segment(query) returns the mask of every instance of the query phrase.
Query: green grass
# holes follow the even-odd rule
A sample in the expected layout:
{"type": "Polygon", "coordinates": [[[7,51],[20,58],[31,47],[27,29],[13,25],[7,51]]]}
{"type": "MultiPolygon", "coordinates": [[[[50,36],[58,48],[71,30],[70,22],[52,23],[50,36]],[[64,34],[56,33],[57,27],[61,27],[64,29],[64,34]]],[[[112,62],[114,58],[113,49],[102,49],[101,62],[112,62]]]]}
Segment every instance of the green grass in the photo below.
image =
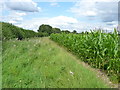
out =
{"type": "Polygon", "coordinates": [[[2,87],[5,88],[51,88],[106,88],[111,87],[106,84],[105,83],[102,79],[97,77],[96,72],[93,71],[79,63],[76,61],[78,61],[82,62],[76,58],[71,54],[65,50],[61,47],[57,45],[52,41],[47,38],[36,38],[32,39],[27,39],[22,41],[18,41],[14,40],[3,42],[3,53],[2,76],[2,87]]]}

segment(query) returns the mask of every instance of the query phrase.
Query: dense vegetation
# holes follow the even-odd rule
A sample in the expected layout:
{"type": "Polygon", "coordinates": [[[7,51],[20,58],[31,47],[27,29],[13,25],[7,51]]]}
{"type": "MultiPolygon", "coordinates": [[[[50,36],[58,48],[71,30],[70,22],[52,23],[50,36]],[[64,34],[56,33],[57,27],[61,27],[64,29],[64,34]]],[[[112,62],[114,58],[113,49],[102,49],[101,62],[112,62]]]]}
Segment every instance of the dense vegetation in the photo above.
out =
{"type": "Polygon", "coordinates": [[[3,42],[3,51],[2,55],[3,60],[2,67],[2,87],[5,88],[109,88],[112,86],[107,85],[106,80],[104,83],[104,80],[98,77],[97,73],[90,68],[85,67],[80,61],[78,64],[79,59],[78,59],[73,55],[68,52],[59,46],[55,43],[48,39],[50,38],[46,37],[43,37],[45,38],[34,38],[26,39],[21,41],[15,40],[9,40],[5,42],[3,42]]]}
{"type": "Polygon", "coordinates": [[[110,78],[117,82],[119,80],[118,75],[119,77],[120,61],[120,52],[118,48],[118,35],[116,29],[113,34],[107,33],[102,33],[102,31],[101,30],[97,31],[91,31],[90,33],[76,34],[64,34],[66,33],[58,34],[51,34],[50,38],[55,41],[59,43],[60,45],[64,45],[66,47],[71,51],[78,55],[83,61],[88,63],[89,64],[93,67],[101,69],[106,71],[105,72],[112,77],[110,78]]]}
{"type": "MultiPolygon", "coordinates": [[[[70,33],[68,30],[61,31],[59,28],[53,28],[52,26],[43,24],[39,26],[38,32],[34,32],[33,30],[27,30],[14,25],[9,23],[4,22],[0,22],[0,26],[2,27],[2,32],[0,32],[0,36],[3,36],[1,37],[0,38],[2,40],[8,40],[13,38],[17,38],[19,40],[26,39],[24,38],[38,37],[43,37],[50,36],[50,34],[55,33],[62,33],[60,32],[70,33]]],[[[71,33],[78,33],[75,31],[75,30],[71,33]]]]}
{"type": "Polygon", "coordinates": [[[16,39],[21,40],[23,39],[26,38],[36,37],[37,35],[37,33],[31,30],[26,30],[22,28],[16,26],[8,23],[0,22],[1,25],[2,23],[2,39],[4,40],[8,39],[7,40],[14,38],[18,38],[16,39]]]}
{"type": "Polygon", "coordinates": [[[53,28],[52,26],[43,24],[41,26],[40,24],[38,31],[39,35],[44,36],[49,36],[53,33],[64,33],[62,32],[67,33],[77,33],[76,29],[75,31],[74,29],[73,32],[71,32],[67,30],[63,30],[63,31],[58,28],[53,28]]]}

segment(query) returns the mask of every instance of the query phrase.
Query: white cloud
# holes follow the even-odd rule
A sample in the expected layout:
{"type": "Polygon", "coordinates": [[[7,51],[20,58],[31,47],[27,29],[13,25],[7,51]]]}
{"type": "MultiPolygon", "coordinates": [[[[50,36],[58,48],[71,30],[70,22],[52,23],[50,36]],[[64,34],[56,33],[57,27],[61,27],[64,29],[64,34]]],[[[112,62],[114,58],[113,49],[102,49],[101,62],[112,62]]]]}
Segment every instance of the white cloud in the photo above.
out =
{"type": "Polygon", "coordinates": [[[107,22],[118,21],[118,2],[109,2],[105,3],[101,2],[102,3],[97,3],[96,5],[96,9],[97,7],[99,17],[101,18],[103,22],[107,22]]]}
{"type": "Polygon", "coordinates": [[[14,24],[19,23],[22,21],[23,21],[23,16],[27,15],[28,14],[21,12],[17,12],[13,11],[11,12],[10,13],[10,14],[6,16],[2,16],[1,21],[9,22],[10,23],[14,23],[12,24],[16,23],[14,24]]]}
{"type": "Polygon", "coordinates": [[[82,14],[85,16],[96,16],[98,14],[94,11],[87,11],[82,14]]]}
{"type": "Polygon", "coordinates": [[[60,25],[58,24],[63,25],[73,24],[78,22],[75,18],[64,16],[56,16],[58,17],[54,17],[50,19],[49,18],[49,22],[54,25],[60,25]]]}
{"type": "Polygon", "coordinates": [[[18,25],[18,26],[23,27],[27,29],[31,29],[35,31],[37,31],[38,27],[42,24],[48,24],[52,26],[53,27],[57,27],[63,29],[67,29],[72,30],[74,28],[73,24],[77,24],[78,23],[77,19],[71,17],[63,16],[56,16],[58,17],[48,18],[36,18],[29,20],[25,21],[18,25]]]}
{"type": "Polygon", "coordinates": [[[18,22],[11,20],[7,22],[12,23],[14,24],[18,22]]]}
{"type": "Polygon", "coordinates": [[[101,19],[101,21],[106,22],[116,21],[119,19],[117,18],[118,12],[118,1],[120,0],[91,0],[93,1],[87,0],[79,0],[79,1],[75,3],[75,4],[71,9],[70,7],[70,11],[76,15],[76,16],[83,17],[83,16],[86,17],[92,17],[90,16],[96,17],[101,19]]]}
{"type": "MultiPolygon", "coordinates": [[[[78,16],[86,16],[88,12],[95,12],[96,10],[94,7],[94,3],[95,5],[94,0],[92,1],[94,2],[90,2],[89,0],[83,0],[76,2],[74,6],[69,10],[74,13],[78,16]]],[[[90,15],[91,17],[91,14],[88,14],[88,17],[90,15]]]]}
{"type": "Polygon", "coordinates": [[[36,18],[22,22],[21,24],[15,24],[26,29],[30,29],[36,31],[37,31],[40,25],[43,24],[48,24],[52,26],[52,27],[56,27],[61,29],[62,30],[68,30],[70,31],[77,30],[77,32],[88,31],[91,29],[97,29],[95,28],[100,29],[98,28],[104,29],[113,30],[114,26],[115,28],[117,24],[116,23],[115,21],[112,25],[108,25],[104,23],[99,23],[101,22],[97,23],[91,23],[78,21],[76,18],[64,16],[56,16],[58,17],[46,18],[47,17],[43,18],[36,18]]]}
{"type": "Polygon", "coordinates": [[[21,16],[25,16],[27,14],[25,13],[20,12],[22,13],[19,12],[15,12],[16,15],[21,16]]]}
{"type": "Polygon", "coordinates": [[[106,22],[106,24],[111,26],[111,25],[115,26],[119,24],[118,23],[117,21],[113,21],[111,22],[106,22]]]}
{"type": "MultiPolygon", "coordinates": [[[[37,12],[39,8],[38,8],[36,3],[35,3],[31,0],[23,1],[25,0],[12,0],[15,1],[8,4],[11,4],[7,6],[11,9],[12,9],[12,12],[7,16],[3,16],[4,18],[3,22],[4,21],[6,21],[14,24],[24,28],[29,29],[36,31],[37,31],[38,27],[42,24],[48,24],[52,26],[53,27],[57,27],[63,30],[68,30],[72,31],[73,30],[77,30],[79,32],[88,30],[98,28],[106,29],[111,30],[118,25],[115,18],[113,18],[117,16],[116,15],[117,11],[113,9],[116,9],[116,4],[111,3],[109,2],[114,0],[94,0],[90,2],[90,0],[82,0],[76,3],[70,10],[70,11],[78,16],[80,17],[78,18],[85,17],[92,17],[92,21],[94,17],[98,17],[104,22],[98,22],[100,23],[94,22],[95,23],[90,23],[90,21],[87,21],[87,20],[83,22],[79,21],[75,18],[66,16],[58,16],[50,18],[33,18],[29,20],[24,20],[23,22],[23,17],[29,13],[19,12],[15,12],[14,10],[17,10],[31,12],[37,12]],[[19,2],[19,6],[18,4],[19,2]]],[[[55,2],[54,2],[50,2],[52,3],[50,4],[54,6],[58,4],[55,2]]],[[[6,6],[8,3],[7,1],[7,3],[6,6]]]]}
{"type": "Polygon", "coordinates": [[[12,10],[16,10],[28,12],[37,12],[41,10],[41,8],[37,6],[37,3],[36,3],[31,0],[6,0],[5,3],[8,8],[12,10]]]}

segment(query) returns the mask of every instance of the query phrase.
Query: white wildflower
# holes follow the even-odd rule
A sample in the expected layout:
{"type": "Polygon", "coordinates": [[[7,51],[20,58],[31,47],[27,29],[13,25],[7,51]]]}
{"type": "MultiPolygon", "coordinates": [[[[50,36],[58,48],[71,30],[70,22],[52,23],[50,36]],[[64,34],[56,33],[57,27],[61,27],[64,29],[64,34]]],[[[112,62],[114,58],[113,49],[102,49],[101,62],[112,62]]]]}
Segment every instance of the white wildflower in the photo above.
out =
{"type": "Polygon", "coordinates": [[[70,73],[72,76],[74,74],[71,70],[70,73]]]}

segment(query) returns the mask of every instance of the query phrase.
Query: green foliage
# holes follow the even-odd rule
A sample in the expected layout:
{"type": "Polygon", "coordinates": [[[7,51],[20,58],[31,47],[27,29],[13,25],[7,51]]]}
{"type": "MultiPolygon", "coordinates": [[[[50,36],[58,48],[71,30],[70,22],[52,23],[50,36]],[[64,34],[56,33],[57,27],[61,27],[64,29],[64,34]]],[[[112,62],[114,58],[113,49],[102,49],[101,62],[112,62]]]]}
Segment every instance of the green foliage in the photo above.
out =
{"type": "Polygon", "coordinates": [[[52,28],[52,32],[55,33],[61,33],[61,30],[58,28],[52,28]]]}
{"type": "Polygon", "coordinates": [[[2,25],[2,39],[4,40],[8,40],[14,38],[18,38],[18,40],[23,40],[21,39],[27,38],[36,37],[37,35],[37,33],[31,30],[26,30],[22,28],[16,26],[8,23],[0,22],[0,25],[2,25]]]}
{"type": "Polygon", "coordinates": [[[62,33],[66,33],[67,34],[71,32],[68,30],[63,30],[62,33]]]}
{"type": "Polygon", "coordinates": [[[38,32],[47,33],[50,35],[52,32],[52,27],[49,25],[42,24],[39,28],[38,32]]]}
{"type": "Polygon", "coordinates": [[[78,32],[75,30],[74,29],[72,33],[76,34],[78,32]]]}
{"type": "Polygon", "coordinates": [[[44,36],[48,36],[53,33],[61,33],[61,30],[58,28],[52,28],[52,26],[43,24],[39,27],[38,34],[39,32],[38,36],[43,37],[44,36]]]}
{"type": "Polygon", "coordinates": [[[3,43],[3,51],[2,56],[3,60],[2,65],[2,88],[107,88],[111,87],[106,84],[102,79],[97,77],[96,72],[93,71],[89,68],[84,67],[80,61],[78,64],[78,60],[80,59],[75,58],[75,56],[70,54],[70,53],[65,50],[57,45],[53,42],[47,38],[29,38],[31,39],[27,39],[20,41],[13,40],[5,41],[3,43]]]}
{"type": "Polygon", "coordinates": [[[49,36],[49,34],[45,32],[38,32],[38,37],[45,37],[49,36]]]}
{"type": "MultiPolygon", "coordinates": [[[[98,31],[91,31],[90,33],[86,32],[81,34],[70,34],[72,33],[68,34],[63,33],[61,34],[51,34],[50,38],[55,41],[59,43],[61,45],[63,45],[68,48],[68,50],[72,51],[73,52],[79,56],[83,61],[88,63],[89,64],[93,67],[105,70],[106,71],[108,75],[114,75],[114,73],[117,77],[119,75],[120,63],[120,56],[119,52],[120,53],[118,49],[118,35],[116,30],[114,30],[114,33],[110,34],[111,33],[106,34],[108,33],[102,33],[102,31],[100,30],[98,31]]],[[[118,80],[118,77],[117,78],[118,80]]]]}

